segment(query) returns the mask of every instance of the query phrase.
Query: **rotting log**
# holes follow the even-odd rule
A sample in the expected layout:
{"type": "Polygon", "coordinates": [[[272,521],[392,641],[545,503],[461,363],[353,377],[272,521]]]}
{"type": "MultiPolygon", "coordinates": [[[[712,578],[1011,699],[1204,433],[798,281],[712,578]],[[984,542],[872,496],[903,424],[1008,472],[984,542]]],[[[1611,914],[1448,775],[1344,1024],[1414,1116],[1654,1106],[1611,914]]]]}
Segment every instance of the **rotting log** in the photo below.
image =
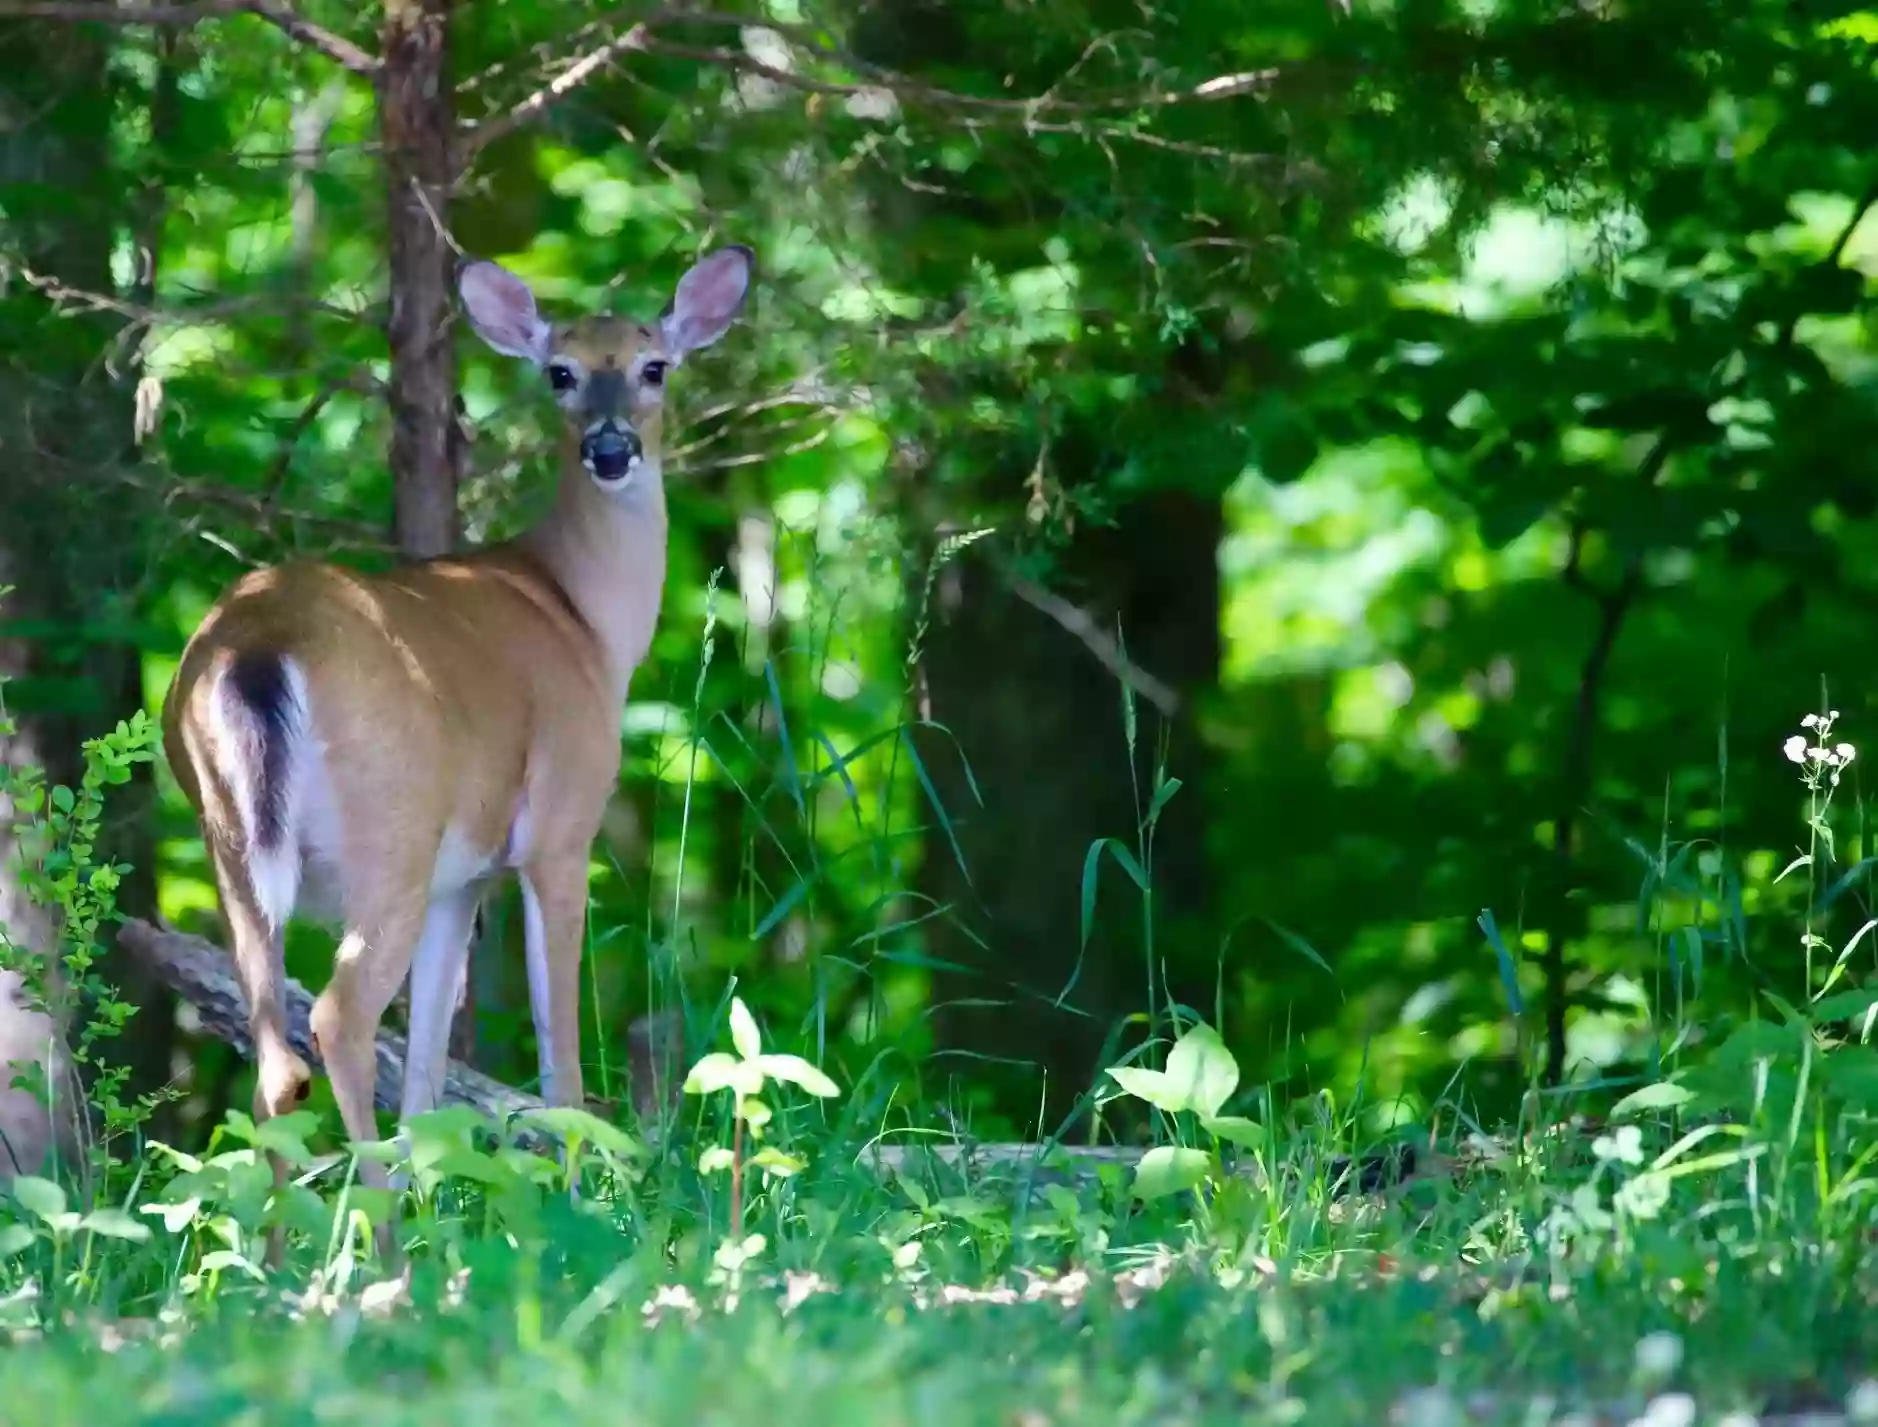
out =
{"type": "MultiPolygon", "coordinates": [[[[1088,1182],[1106,1165],[1133,1168],[1146,1147],[975,1143],[949,1138],[896,1144],[872,1142],[858,1153],[856,1160],[892,1177],[940,1166],[969,1177],[992,1176],[1035,1188],[1047,1183],[1088,1182]]],[[[204,938],[126,917],[119,928],[118,944],[197,1011],[203,1030],[252,1058],[246,999],[229,954],[204,938]]],[[[1447,1156],[1405,1144],[1357,1159],[1337,1155],[1324,1167],[1335,1197],[1374,1193],[1452,1167],[1447,1156]]],[[[516,1114],[545,1106],[544,1100],[449,1059],[439,1105],[466,1106],[501,1124],[516,1114]]],[[[658,1056],[668,1104],[678,1099],[676,1019],[670,1016],[645,1018],[634,1025],[630,1058],[635,1103],[650,1123],[650,1070],[658,1056]]],[[[377,1074],[374,1099],[379,1108],[395,1112],[401,1100],[406,1039],[390,1027],[381,1027],[376,1040],[377,1074]]],[[[309,1027],[314,995],[292,978],[284,979],[288,1042],[312,1065],[322,1066],[309,1027]]],[[[537,1150],[549,1147],[545,1138],[523,1127],[515,1138],[537,1150]]],[[[1260,1175],[1255,1158],[1241,1155],[1234,1168],[1252,1178],[1260,1175]]]]}

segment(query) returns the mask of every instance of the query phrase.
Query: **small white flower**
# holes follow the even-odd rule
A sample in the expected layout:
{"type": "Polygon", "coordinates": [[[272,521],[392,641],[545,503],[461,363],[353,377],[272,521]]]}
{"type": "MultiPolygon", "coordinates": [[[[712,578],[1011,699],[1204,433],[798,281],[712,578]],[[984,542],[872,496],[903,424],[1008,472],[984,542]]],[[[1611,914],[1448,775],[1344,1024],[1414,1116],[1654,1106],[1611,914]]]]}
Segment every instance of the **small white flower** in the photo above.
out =
{"type": "Polygon", "coordinates": [[[1856,748],[1851,744],[1842,742],[1837,745],[1834,750],[1841,764],[1852,762],[1856,755],[1856,748]]]}
{"type": "Polygon", "coordinates": [[[1680,1366],[1683,1355],[1683,1342],[1674,1332],[1659,1331],[1648,1334],[1636,1343],[1635,1360],[1638,1373],[1650,1380],[1659,1382],[1672,1376],[1680,1366]]]}
{"type": "Polygon", "coordinates": [[[1818,715],[1810,713],[1803,718],[1802,723],[1802,728],[1812,728],[1817,726],[1820,721],[1818,715]]]}
{"type": "Polygon", "coordinates": [[[1633,1420],[1631,1427],[1693,1427],[1697,1414],[1696,1403],[1691,1395],[1684,1393],[1669,1393],[1658,1396],[1649,1402],[1642,1417],[1633,1420]]]}
{"type": "Polygon", "coordinates": [[[1878,1423],[1878,1381],[1868,1378],[1855,1385],[1847,1395],[1845,1407],[1847,1418],[1852,1424],[1869,1424],[1878,1423]]]}
{"type": "Polygon", "coordinates": [[[1797,764],[1803,762],[1805,757],[1807,742],[1803,736],[1797,734],[1788,738],[1783,745],[1784,755],[1791,761],[1797,764]]]}

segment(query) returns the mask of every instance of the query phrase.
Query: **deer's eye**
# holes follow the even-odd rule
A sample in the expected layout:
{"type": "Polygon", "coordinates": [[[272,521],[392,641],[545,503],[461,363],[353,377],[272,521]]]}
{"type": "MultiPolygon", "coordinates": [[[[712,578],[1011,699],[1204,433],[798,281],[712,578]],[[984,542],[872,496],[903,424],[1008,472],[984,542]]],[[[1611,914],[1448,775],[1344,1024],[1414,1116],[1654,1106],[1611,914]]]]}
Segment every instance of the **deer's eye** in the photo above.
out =
{"type": "Polygon", "coordinates": [[[667,368],[667,363],[660,360],[653,360],[645,363],[641,370],[641,378],[648,386],[657,387],[663,384],[667,368]]]}
{"type": "Polygon", "coordinates": [[[558,392],[565,392],[573,389],[578,383],[577,375],[570,366],[563,363],[556,363],[548,367],[547,374],[552,388],[558,392]]]}

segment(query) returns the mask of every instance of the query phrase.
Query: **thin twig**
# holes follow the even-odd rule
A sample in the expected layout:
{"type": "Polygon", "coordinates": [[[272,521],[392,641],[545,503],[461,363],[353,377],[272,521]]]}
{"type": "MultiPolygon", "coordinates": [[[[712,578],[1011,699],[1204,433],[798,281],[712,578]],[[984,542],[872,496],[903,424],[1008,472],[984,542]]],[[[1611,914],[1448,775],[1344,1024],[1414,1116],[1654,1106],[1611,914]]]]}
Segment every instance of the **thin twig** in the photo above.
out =
{"type": "Polygon", "coordinates": [[[469,128],[460,141],[460,152],[465,160],[487,145],[533,122],[553,104],[596,75],[617,56],[643,48],[647,33],[647,26],[643,22],[610,39],[597,49],[575,61],[557,77],[501,115],[483,121],[469,128]]]}
{"type": "Polygon", "coordinates": [[[370,78],[381,67],[378,59],[350,41],[301,17],[283,0],[195,0],[191,3],[133,5],[111,3],[107,0],[0,0],[0,19],[38,19],[65,22],[92,22],[115,25],[187,26],[208,20],[250,14],[275,26],[297,42],[315,50],[351,72],[370,78]]]}
{"type": "Polygon", "coordinates": [[[1165,682],[1128,659],[1115,639],[1100,628],[1086,611],[1048,590],[1021,576],[1011,575],[1006,578],[1013,593],[1052,620],[1082,643],[1102,665],[1140,697],[1146,699],[1164,715],[1171,718],[1178,713],[1181,703],[1178,693],[1165,682]]]}

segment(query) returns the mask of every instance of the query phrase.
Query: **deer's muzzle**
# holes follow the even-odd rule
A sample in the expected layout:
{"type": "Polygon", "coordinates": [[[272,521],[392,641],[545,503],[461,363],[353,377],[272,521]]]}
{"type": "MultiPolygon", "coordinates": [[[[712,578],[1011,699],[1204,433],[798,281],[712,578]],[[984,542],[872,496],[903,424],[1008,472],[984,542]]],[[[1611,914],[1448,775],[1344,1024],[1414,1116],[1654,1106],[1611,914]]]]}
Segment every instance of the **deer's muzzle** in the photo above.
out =
{"type": "Polygon", "coordinates": [[[611,417],[592,424],[584,434],[580,444],[581,459],[586,469],[599,480],[610,482],[624,479],[643,456],[643,447],[639,436],[631,427],[611,417]]]}

